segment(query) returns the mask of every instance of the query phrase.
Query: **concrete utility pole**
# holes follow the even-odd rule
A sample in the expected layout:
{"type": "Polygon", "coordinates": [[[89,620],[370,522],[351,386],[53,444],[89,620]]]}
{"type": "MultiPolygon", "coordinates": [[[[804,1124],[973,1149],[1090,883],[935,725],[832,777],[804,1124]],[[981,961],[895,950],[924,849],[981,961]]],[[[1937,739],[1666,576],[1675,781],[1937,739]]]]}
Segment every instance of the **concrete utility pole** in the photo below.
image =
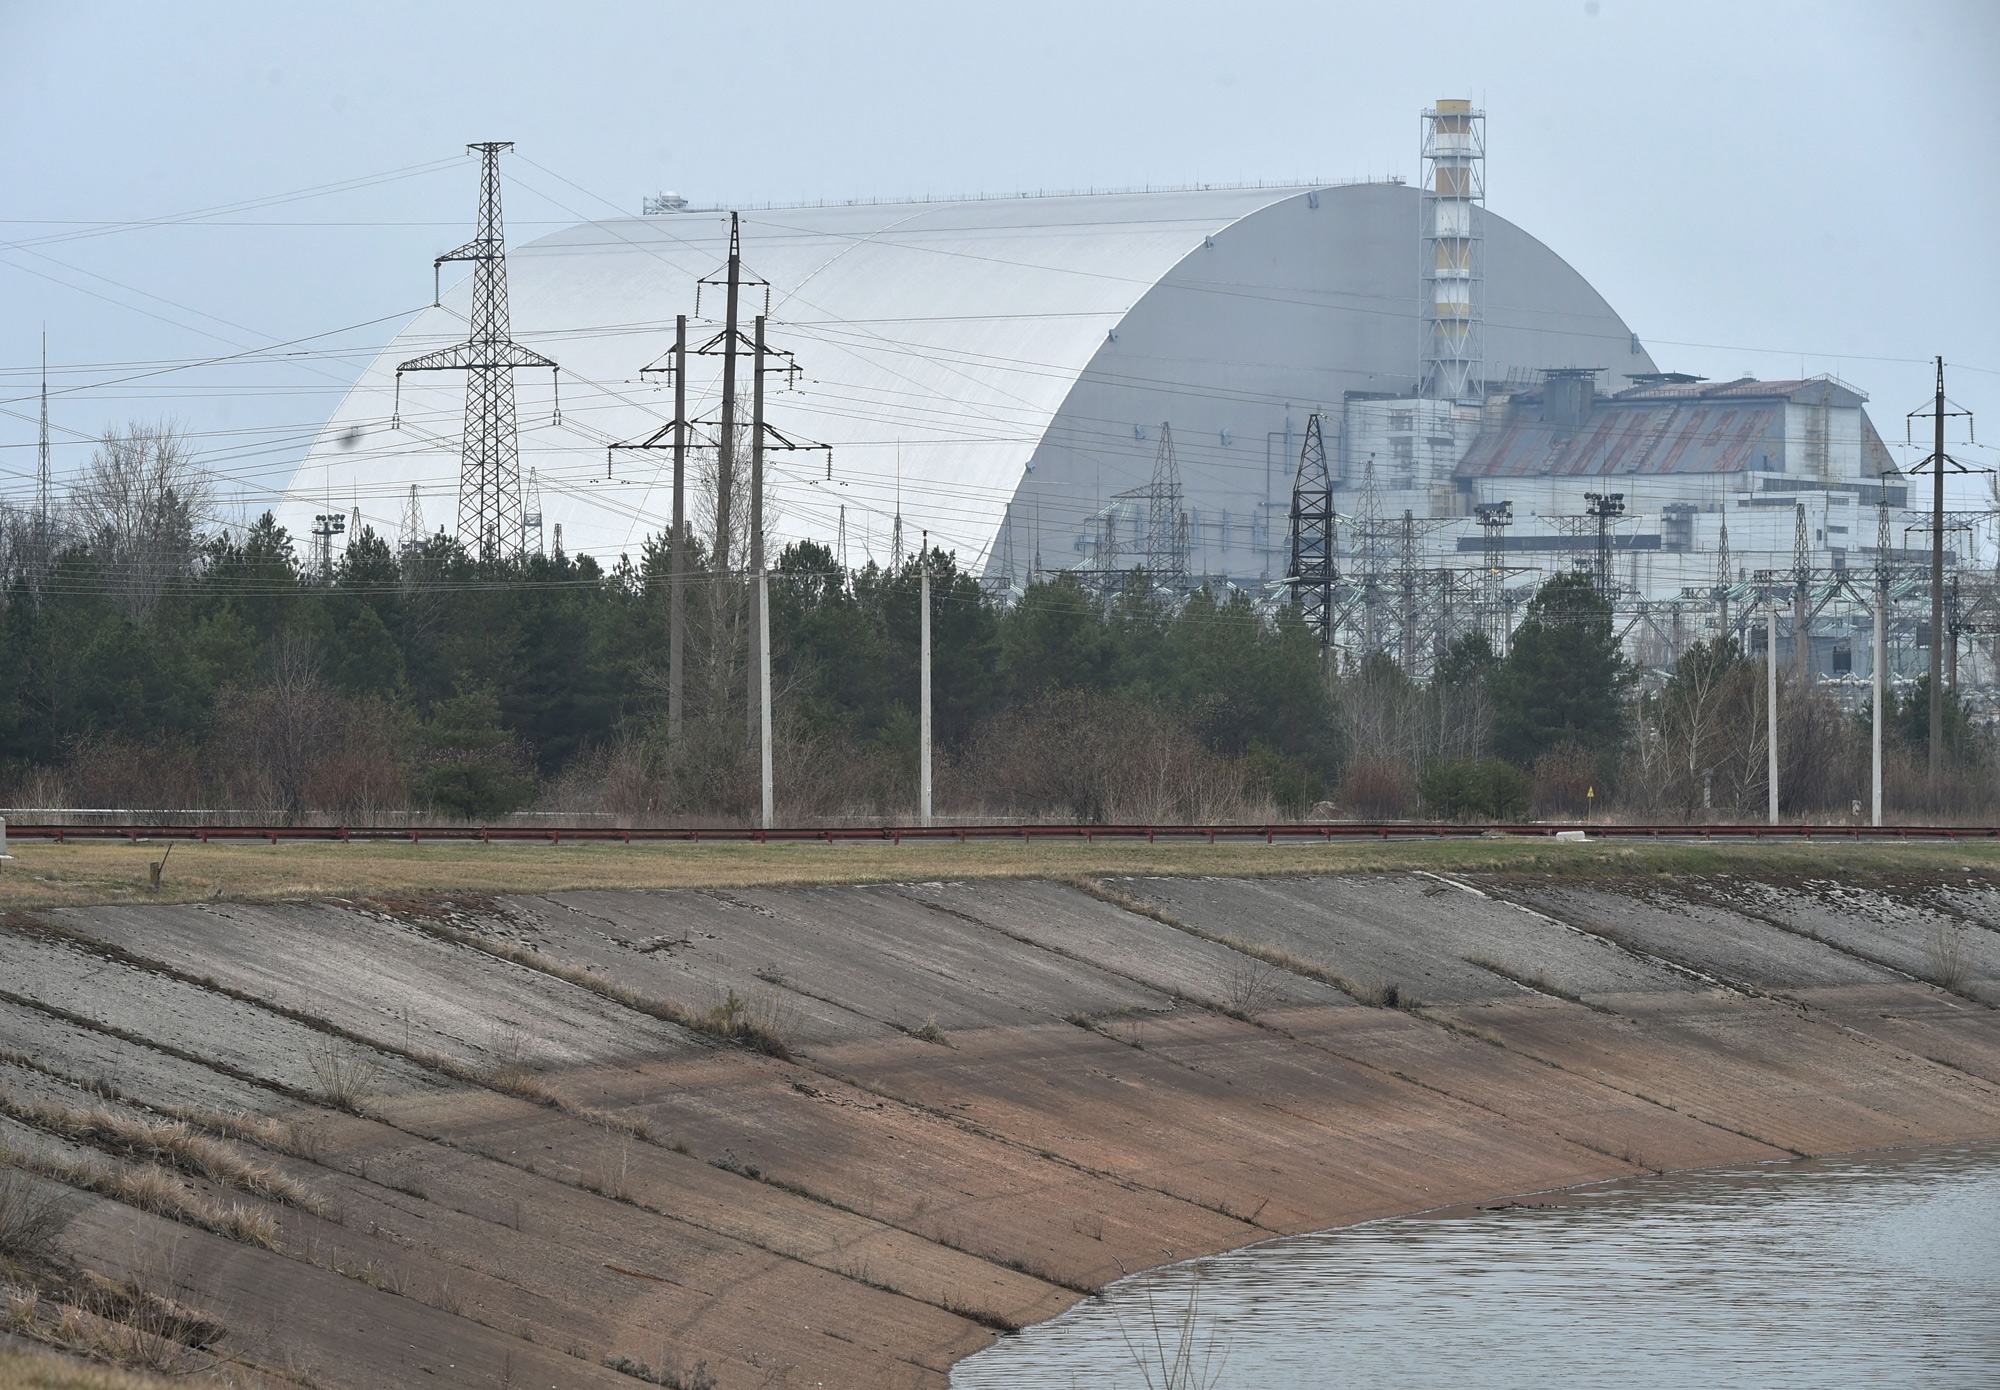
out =
{"type": "MultiPolygon", "coordinates": [[[[932,691],[931,580],[926,554],[920,553],[920,789],[919,826],[929,827],[932,822],[932,691]]],[[[927,552],[927,531],[924,545],[927,552]]]]}
{"type": "Polygon", "coordinates": [[[1768,821],[1773,826],[1779,824],[1779,772],[1777,704],[1778,694],[1777,667],[1778,603],[1775,589],[1770,596],[1767,612],[1767,750],[1768,821]]]}
{"type": "Polygon", "coordinates": [[[689,541],[685,510],[687,315],[677,315],[673,365],[675,385],[669,657],[669,724],[670,756],[678,761],[684,714],[683,653],[684,636],[686,555],[689,541]]]}
{"type": "Polygon", "coordinates": [[[729,571],[736,397],[736,354],[741,266],[738,215],[732,211],[726,286],[726,308],[723,347],[722,405],[718,443],[716,540],[713,567],[719,577],[729,571]]]}
{"type": "MultiPolygon", "coordinates": [[[[751,571],[762,579],[765,572],[763,517],[764,402],[765,365],[765,317],[759,314],[754,321],[753,392],[750,487],[749,560],[751,571]]],[[[754,640],[762,647],[768,647],[764,604],[760,603],[754,615],[754,640]]],[[[753,671],[751,697],[748,703],[753,708],[757,706],[756,675],[753,671]]]]}
{"type": "Polygon", "coordinates": [[[1929,782],[1934,807],[1941,791],[1943,700],[1942,648],[1944,636],[1943,551],[1945,487],[1945,401],[1941,355],[1936,360],[1933,469],[1934,495],[1931,571],[1931,613],[1929,737],[1929,782]]]}
{"type": "Polygon", "coordinates": [[[1883,731],[1886,676],[1886,612],[1888,589],[1886,578],[1878,573],[1874,614],[1872,698],[1872,825],[1881,827],[1883,807],[1883,731]]]}
{"type": "Polygon", "coordinates": [[[766,829],[772,828],[774,816],[774,801],[772,747],[772,723],[768,610],[768,576],[760,570],[756,576],[756,604],[759,636],[758,661],[761,695],[760,705],[761,711],[760,750],[761,758],[761,825],[766,829]]]}

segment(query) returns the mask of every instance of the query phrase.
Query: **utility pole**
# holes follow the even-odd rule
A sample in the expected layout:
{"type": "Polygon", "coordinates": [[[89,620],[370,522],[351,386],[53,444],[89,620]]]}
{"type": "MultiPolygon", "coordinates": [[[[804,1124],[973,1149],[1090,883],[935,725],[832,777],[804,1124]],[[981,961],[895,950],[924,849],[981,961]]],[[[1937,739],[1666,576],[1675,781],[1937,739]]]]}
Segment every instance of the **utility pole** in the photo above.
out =
{"type": "Polygon", "coordinates": [[[1941,787],[1943,706],[1942,664],[1943,620],[1943,554],[1945,481],[1944,458],[1945,400],[1941,355],[1937,359],[1934,422],[1933,477],[1933,524],[1931,568],[1931,618],[1928,767],[1932,799],[1936,803],[1941,787]]]}
{"type": "Polygon", "coordinates": [[[1872,757],[1872,826],[1882,826],[1883,735],[1886,652],[1886,611],[1888,599],[1888,587],[1882,564],[1878,559],[1878,573],[1874,608],[1871,753],[1872,757]]]}
{"type": "MultiPolygon", "coordinates": [[[[765,568],[763,522],[763,468],[764,450],[765,316],[759,315],[754,319],[753,364],[753,411],[751,442],[749,549],[749,564],[761,587],[765,568]]],[[[767,605],[760,601],[753,615],[755,627],[754,639],[762,650],[768,648],[765,615],[767,605]]],[[[767,692],[763,719],[768,726],[769,717],[767,692]]],[[[768,673],[762,679],[764,691],[768,692],[768,673]]],[[[750,704],[757,703],[754,688],[750,704]]]]}
{"type": "Polygon", "coordinates": [[[1778,606],[1775,586],[1769,596],[1767,612],[1767,754],[1768,818],[1771,825],[1779,824],[1779,770],[1777,702],[1778,696],[1777,663],[1778,606]]]}
{"type": "Polygon", "coordinates": [[[738,215],[732,211],[726,287],[726,306],[723,355],[722,409],[718,442],[716,546],[712,567],[719,578],[729,571],[731,491],[733,482],[736,393],[736,359],[741,265],[738,215]]]}
{"type": "Polygon", "coordinates": [[[673,478],[669,653],[669,726],[670,756],[679,761],[684,714],[684,666],[685,582],[689,536],[685,507],[686,457],[686,371],[687,315],[677,315],[673,366],[675,383],[675,412],[673,426],[673,478]]]}
{"type": "Polygon", "coordinates": [[[34,525],[34,580],[38,587],[44,583],[54,558],[54,531],[52,509],[52,477],[48,401],[46,331],[44,327],[42,338],[42,370],[37,465],[37,483],[34,525]]]}
{"type": "Polygon", "coordinates": [[[1944,584],[1945,472],[1948,465],[1966,471],[1957,461],[1950,458],[1945,449],[1945,420],[1951,416],[1971,416],[1969,411],[1948,409],[1943,380],[1943,358],[1939,356],[1936,361],[1936,383],[1931,411],[1912,411],[1907,418],[1913,422],[1919,414],[1931,414],[1933,426],[1933,449],[1931,455],[1912,469],[1914,473],[1927,467],[1932,470],[1933,490],[1929,690],[1929,773],[1931,792],[1934,804],[1941,792],[1945,676],[1943,645],[1947,637],[1944,584]]]}
{"type": "Polygon", "coordinates": [[[760,569],[756,575],[756,607],[758,619],[758,667],[761,690],[760,753],[761,775],[761,826],[767,830],[773,826],[774,807],[769,626],[768,619],[768,576],[760,569]]]}
{"type": "Polygon", "coordinates": [[[511,340],[498,158],[513,142],[484,142],[467,146],[482,155],[482,177],[478,232],[473,240],[436,258],[433,277],[445,262],[474,262],[474,289],[468,341],[400,363],[397,369],[398,399],[401,374],[411,371],[464,370],[467,376],[458,513],[458,539],[477,559],[489,561],[518,557],[522,527],[522,506],[512,371],[518,367],[545,367],[556,373],[556,362],[511,340]]]}
{"type": "Polygon", "coordinates": [[[1794,663],[1802,691],[1810,684],[1812,674],[1810,632],[1811,545],[1803,501],[1795,503],[1794,592],[1794,663]]]}
{"type": "Polygon", "coordinates": [[[931,576],[928,561],[927,530],[923,534],[923,548],[919,556],[920,580],[920,787],[919,826],[928,827],[932,824],[932,681],[931,576]]]}
{"type": "MultiPolygon", "coordinates": [[[[686,514],[686,468],[690,426],[687,414],[687,314],[676,315],[675,341],[664,368],[657,361],[640,369],[641,380],[664,370],[674,384],[674,418],[642,439],[611,445],[607,451],[607,477],[616,450],[672,450],[672,512],[669,563],[668,720],[669,757],[677,761],[684,724],[685,662],[685,593],[692,537],[686,514]]],[[[557,526],[558,552],[560,556],[560,530],[557,526]]]]}
{"type": "Polygon", "coordinates": [[[1872,824],[1882,825],[1882,768],[1883,726],[1887,711],[1888,671],[1887,632],[1889,607],[1892,601],[1893,573],[1889,556],[1891,535],[1887,489],[1889,473],[1878,473],[1876,596],[1875,610],[1872,733],[1872,824]]]}

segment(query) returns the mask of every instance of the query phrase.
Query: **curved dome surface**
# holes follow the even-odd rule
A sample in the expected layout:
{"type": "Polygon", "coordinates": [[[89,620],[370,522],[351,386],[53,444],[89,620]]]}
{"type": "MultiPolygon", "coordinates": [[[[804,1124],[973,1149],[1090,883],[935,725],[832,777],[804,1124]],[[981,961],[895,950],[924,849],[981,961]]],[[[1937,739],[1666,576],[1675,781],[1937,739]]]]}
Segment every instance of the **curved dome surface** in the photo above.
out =
{"type": "MultiPolygon", "coordinates": [[[[789,441],[830,445],[833,455],[772,452],[766,484],[775,537],[835,540],[844,508],[850,560],[887,557],[894,515],[973,562],[1026,569],[1038,544],[1048,569],[1079,563],[1078,541],[1103,500],[1150,477],[1160,421],[1172,424],[1187,505],[1202,517],[1199,569],[1250,577],[1269,572],[1274,543],[1264,519],[1289,504],[1285,462],[1311,409],[1338,411],[1346,391],[1408,391],[1417,371],[1418,193],[1383,184],[862,204],[774,209],[740,215],[745,277],[741,329],[769,307],[768,343],[796,357],[797,381],[774,371],[767,383],[767,421],[789,441]]],[[[562,524],[566,549],[612,561],[668,526],[672,467],[667,451],[607,453],[607,445],[648,436],[672,418],[672,389],[640,370],[670,353],[676,313],[689,313],[691,349],[719,333],[727,214],[683,213],[581,224],[511,250],[508,265],[514,337],[562,364],[559,423],[547,373],[515,372],[523,479],[534,468],[546,530],[562,524]]],[[[299,537],[317,512],[357,510],[379,533],[397,533],[413,483],[429,530],[454,523],[464,384],[455,374],[408,374],[396,398],[395,364],[464,337],[471,283],[463,280],[409,324],[362,374],[299,466],[279,517],[299,537]]],[[[1652,370],[1633,336],[1581,277],[1533,238],[1493,216],[1487,219],[1487,375],[1578,363],[1625,371],[1652,370]]],[[[720,405],[720,358],[690,357],[689,414],[711,430],[720,405]]],[[[740,362],[741,418],[749,417],[748,361],[740,362]]]]}

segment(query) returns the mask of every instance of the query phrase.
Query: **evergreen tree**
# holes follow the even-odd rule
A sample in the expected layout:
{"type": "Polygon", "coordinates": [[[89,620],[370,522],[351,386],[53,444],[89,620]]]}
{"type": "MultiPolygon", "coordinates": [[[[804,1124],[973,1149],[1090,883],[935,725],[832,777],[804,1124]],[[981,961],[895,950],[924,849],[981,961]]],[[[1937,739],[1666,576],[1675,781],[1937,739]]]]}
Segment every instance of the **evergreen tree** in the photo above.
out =
{"type": "Polygon", "coordinates": [[[1547,580],[1529,602],[1524,619],[1516,630],[1509,656],[1493,673],[1495,747],[1500,755],[1524,767],[1557,746],[1572,744],[1593,752],[1610,747],[1623,728],[1623,697],[1633,675],[1619,649],[1611,606],[1586,574],[1565,573],[1547,580]]]}

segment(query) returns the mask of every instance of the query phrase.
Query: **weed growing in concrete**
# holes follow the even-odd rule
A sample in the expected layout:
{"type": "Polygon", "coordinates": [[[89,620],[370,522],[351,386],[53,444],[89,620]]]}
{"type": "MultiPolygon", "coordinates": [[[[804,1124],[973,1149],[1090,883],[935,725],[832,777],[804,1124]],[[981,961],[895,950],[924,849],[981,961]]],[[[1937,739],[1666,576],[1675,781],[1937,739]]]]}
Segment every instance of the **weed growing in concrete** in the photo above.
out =
{"type": "Polygon", "coordinates": [[[1364,988],[1360,987],[1350,991],[1358,1002],[1371,1007],[1386,1008],[1413,1008],[1418,1005],[1415,999],[1405,999],[1397,982],[1387,982],[1364,988]]]}
{"type": "Polygon", "coordinates": [[[590,1171],[585,1174],[580,1185],[591,1192],[619,1201],[630,1201],[632,1197],[629,1180],[630,1138],[621,1138],[614,1142],[607,1136],[590,1171]]]}
{"type": "Polygon", "coordinates": [[[0,1167],[0,1260],[38,1262],[51,1258],[62,1235],[75,1214],[73,1205],[61,1194],[13,1166],[0,1167]]]}
{"type": "Polygon", "coordinates": [[[746,1001],[732,987],[707,1013],[701,1023],[702,1031],[739,1042],[770,1055],[789,1060],[790,1056],[786,1038],[795,1029],[799,1012],[795,1002],[774,986],[758,990],[746,1001]]]}
{"type": "Polygon", "coordinates": [[[934,1013],[927,1016],[923,1023],[917,1027],[901,1029],[910,1036],[926,1042],[949,1047],[950,1043],[948,1035],[937,1024],[934,1013]]]}
{"type": "Polygon", "coordinates": [[[1967,933],[1965,928],[1940,921],[1935,926],[1925,949],[1932,982],[1951,992],[1960,992],[1968,979],[1971,964],[1967,950],[1967,933]]]}
{"type": "Polygon", "coordinates": [[[1280,968],[1270,961],[1239,952],[1232,952],[1224,969],[1223,981],[1224,999],[1230,1012],[1247,1020],[1254,1019],[1267,1008],[1279,988],[1280,968]]]}
{"type": "Polygon", "coordinates": [[[1104,1228],[1103,1217],[1098,1213],[1074,1217],[1072,1222],[1073,1232],[1094,1240],[1102,1242],[1104,1228]]]}
{"type": "Polygon", "coordinates": [[[324,1100],[334,1108],[359,1114],[363,1103],[375,1094],[380,1070],[380,1062],[357,1044],[328,1036],[307,1050],[307,1062],[324,1100]]]}

